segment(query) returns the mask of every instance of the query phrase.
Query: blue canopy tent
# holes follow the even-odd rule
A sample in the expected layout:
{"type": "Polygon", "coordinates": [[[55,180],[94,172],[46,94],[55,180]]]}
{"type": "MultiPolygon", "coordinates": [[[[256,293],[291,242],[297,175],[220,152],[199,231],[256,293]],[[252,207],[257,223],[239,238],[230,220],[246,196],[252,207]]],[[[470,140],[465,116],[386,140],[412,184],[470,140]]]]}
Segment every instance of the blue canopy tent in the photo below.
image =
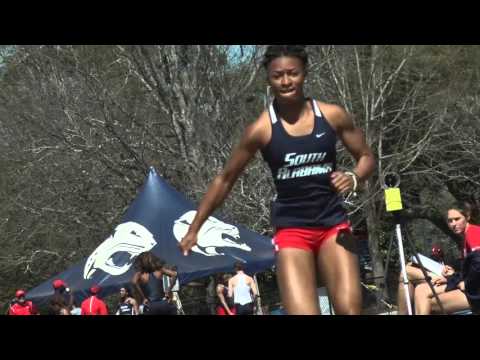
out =
{"type": "Polygon", "coordinates": [[[146,251],[151,251],[169,264],[177,266],[180,284],[185,284],[197,279],[221,272],[232,272],[234,263],[238,261],[244,262],[245,272],[254,273],[263,271],[274,266],[274,251],[271,239],[260,235],[239,225],[229,224],[215,217],[210,217],[200,231],[197,245],[188,257],[183,256],[178,246],[179,242],[185,234],[195,214],[196,206],[168,184],[157,174],[154,168],[150,168],[145,184],[110,237],[96,248],[90,256],[70,268],[27,292],[27,298],[40,305],[45,305],[53,294],[52,281],[57,278],[65,281],[74,291],[76,302],[80,301],[88,296],[88,290],[92,284],[99,284],[102,288],[102,296],[107,296],[117,291],[124,284],[131,280],[134,270],[132,266],[135,257],[146,251]]]}

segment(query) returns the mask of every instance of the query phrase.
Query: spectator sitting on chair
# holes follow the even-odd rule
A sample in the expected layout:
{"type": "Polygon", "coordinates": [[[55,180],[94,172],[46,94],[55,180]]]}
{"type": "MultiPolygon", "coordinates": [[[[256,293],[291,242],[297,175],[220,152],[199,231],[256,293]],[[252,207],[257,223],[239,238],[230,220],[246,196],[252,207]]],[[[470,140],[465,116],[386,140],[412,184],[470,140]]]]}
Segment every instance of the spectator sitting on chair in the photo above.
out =
{"type": "MultiPolygon", "coordinates": [[[[410,299],[411,303],[414,299],[414,296],[417,286],[425,283],[428,288],[426,281],[423,273],[419,265],[411,262],[406,265],[406,270],[408,281],[410,299]]],[[[399,278],[398,297],[397,295],[398,313],[400,315],[407,315],[407,309],[405,297],[405,293],[402,274],[400,274],[399,278]]],[[[436,261],[444,265],[444,254],[442,248],[438,245],[433,245],[431,251],[431,258],[436,261]]],[[[428,277],[429,277],[431,282],[436,281],[441,278],[443,280],[447,280],[443,276],[439,276],[425,269],[428,277]]]]}
{"type": "MultiPolygon", "coordinates": [[[[446,267],[443,273],[444,279],[435,279],[436,291],[443,307],[447,314],[452,314],[460,311],[472,309],[476,312],[479,307],[479,289],[472,288],[476,281],[478,287],[478,279],[475,279],[475,271],[473,266],[476,263],[480,271],[478,254],[480,249],[480,227],[470,223],[472,217],[473,207],[468,203],[464,202],[451,207],[448,211],[447,216],[448,227],[463,241],[463,253],[466,258],[463,273],[455,273],[454,269],[450,267],[446,267]],[[466,284],[470,287],[467,289],[466,284]]],[[[426,289],[423,283],[415,295],[415,303],[416,313],[425,315],[433,313],[440,313],[441,309],[433,295],[430,289],[426,289]]]]}

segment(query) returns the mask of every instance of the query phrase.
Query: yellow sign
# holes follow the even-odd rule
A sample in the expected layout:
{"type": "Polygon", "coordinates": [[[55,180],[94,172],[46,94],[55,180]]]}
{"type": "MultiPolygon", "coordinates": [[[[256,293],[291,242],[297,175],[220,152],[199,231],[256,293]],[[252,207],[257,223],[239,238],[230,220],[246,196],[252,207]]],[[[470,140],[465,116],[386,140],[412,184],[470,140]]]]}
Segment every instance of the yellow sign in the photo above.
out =
{"type": "Polygon", "coordinates": [[[385,190],[385,200],[386,204],[387,212],[391,212],[401,210],[403,209],[400,190],[399,188],[389,188],[385,190]]]}

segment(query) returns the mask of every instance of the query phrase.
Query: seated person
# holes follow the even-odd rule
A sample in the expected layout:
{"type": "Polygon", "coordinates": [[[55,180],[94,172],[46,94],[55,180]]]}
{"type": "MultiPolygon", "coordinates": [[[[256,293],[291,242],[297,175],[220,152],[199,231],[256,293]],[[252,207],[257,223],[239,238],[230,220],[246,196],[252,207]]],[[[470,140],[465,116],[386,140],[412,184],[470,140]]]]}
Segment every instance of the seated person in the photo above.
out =
{"type": "MultiPolygon", "coordinates": [[[[478,277],[475,269],[477,266],[480,271],[480,258],[477,253],[480,249],[480,227],[470,223],[473,209],[471,205],[467,203],[461,203],[451,207],[447,213],[447,222],[450,229],[463,240],[463,254],[466,259],[463,274],[455,273],[453,268],[446,268],[442,275],[448,280],[440,279],[434,279],[435,289],[446,313],[450,314],[465,310],[471,309],[473,304],[474,312],[477,312],[478,298],[478,277]],[[467,281],[468,286],[467,290],[465,280],[467,281]],[[473,288],[477,285],[477,289],[473,288]]],[[[415,306],[417,314],[423,314],[440,313],[441,311],[439,304],[433,296],[431,289],[426,289],[422,283],[421,287],[417,285],[417,290],[415,296],[415,306]]]]}
{"type": "MultiPolygon", "coordinates": [[[[424,283],[426,287],[430,287],[425,281],[424,273],[418,265],[411,262],[406,265],[407,278],[409,282],[408,287],[411,303],[414,299],[414,296],[417,286],[424,283]]],[[[407,315],[407,308],[402,274],[400,274],[397,300],[398,308],[398,315],[407,315]]],[[[431,251],[431,258],[439,263],[444,264],[444,254],[442,248],[438,245],[433,245],[431,251]]],[[[425,269],[432,284],[436,281],[446,281],[445,277],[433,273],[425,269]]]]}
{"type": "MultiPolygon", "coordinates": [[[[465,285],[460,273],[456,273],[454,269],[446,265],[441,277],[433,279],[432,283],[445,312],[448,314],[470,309],[469,303],[465,294],[465,285]]],[[[414,297],[416,315],[428,315],[434,313],[441,314],[441,308],[427,283],[424,282],[416,287],[414,297]]]]}
{"type": "Polygon", "coordinates": [[[480,250],[475,250],[468,254],[465,260],[463,271],[462,275],[465,282],[465,294],[470,305],[471,309],[474,314],[479,315],[480,313],[480,250]]]}

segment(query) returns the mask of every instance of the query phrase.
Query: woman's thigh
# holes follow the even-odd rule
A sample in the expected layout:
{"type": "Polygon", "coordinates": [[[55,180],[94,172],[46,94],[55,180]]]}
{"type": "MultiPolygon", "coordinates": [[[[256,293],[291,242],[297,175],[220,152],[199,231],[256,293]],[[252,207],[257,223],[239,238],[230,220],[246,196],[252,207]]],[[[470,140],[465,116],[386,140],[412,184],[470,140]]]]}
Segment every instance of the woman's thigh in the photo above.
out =
{"type": "Polygon", "coordinates": [[[280,250],[277,256],[277,278],[283,305],[289,315],[320,315],[316,284],[316,271],[315,260],[313,252],[305,250],[293,248],[286,248],[280,250]]]}
{"type": "MultiPolygon", "coordinates": [[[[469,303],[464,293],[460,290],[455,290],[440,294],[439,293],[439,298],[442,304],[444,309],[447,314],[451,314],[460,311],[470,309],[469,303]]],[[[437,313],[441,313],[441,310],[435,298],[432,298],[432,312],[437,313]]]]}
{"type": "Polygon", "coordinates": [[[359,267],[356,244],[352,235],[348,232],[341,232],[326,240],[322,247],[319,250],[317,257],[318,270],[327,288],[335,310],[336,314],[359,314],[361,311],[361,306],[362,302],[361,293],[359,267]]]}

